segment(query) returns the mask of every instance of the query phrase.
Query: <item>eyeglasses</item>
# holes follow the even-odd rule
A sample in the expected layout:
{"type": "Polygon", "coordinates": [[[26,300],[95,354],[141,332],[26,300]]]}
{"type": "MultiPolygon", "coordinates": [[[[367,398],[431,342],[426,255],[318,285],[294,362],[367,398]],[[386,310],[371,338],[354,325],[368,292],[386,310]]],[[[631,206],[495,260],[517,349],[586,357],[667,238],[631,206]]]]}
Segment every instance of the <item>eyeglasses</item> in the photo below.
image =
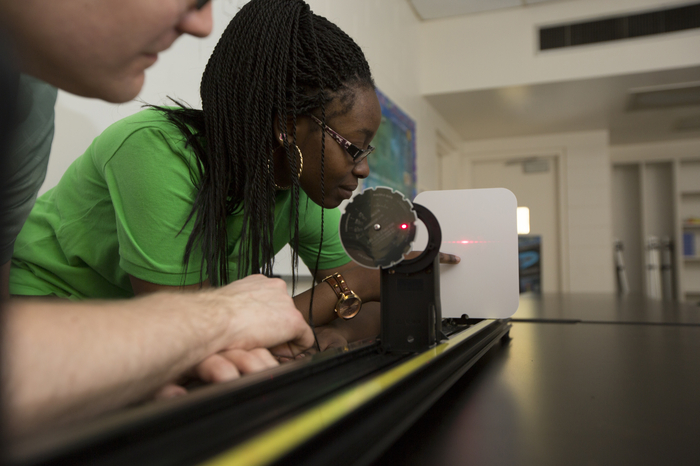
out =
{"type": "Polygon", "coordinates": [[[315,122],[332,137],[336,140],[340,146],[344,148],[351,156],[355,164],[359,164],[363,160],[371,153],[375,150],[375,147],[368,145],[367,149],[364,150],[353,144],[328,126],[324,124],[317,118],[313,115],[309,114],[309,117],[315,122]]]}

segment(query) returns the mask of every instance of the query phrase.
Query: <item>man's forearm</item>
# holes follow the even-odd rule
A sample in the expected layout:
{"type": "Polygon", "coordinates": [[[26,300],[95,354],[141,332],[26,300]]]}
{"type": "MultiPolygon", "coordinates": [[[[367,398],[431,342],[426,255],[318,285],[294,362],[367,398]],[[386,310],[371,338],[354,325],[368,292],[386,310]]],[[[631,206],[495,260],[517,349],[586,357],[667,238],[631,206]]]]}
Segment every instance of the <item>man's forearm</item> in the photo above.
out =
{"type": "Polygon", "coordinates": [[[5,391],[10,428],[18,433],[34,429],[45,421],[62,422],[89,416],[125,405],[145,398],[222,346],[221,339],[225,331],[223,320],[201,303],[202,295],[164,293],[127,301],[73,303],[51,300],[23,299],[6,302],[5,332],[3,336],[5,364],[5,391]],[[197,306],[188,306],[186,301],[198,299],[197,306]],[[195,307],[197,312],[186,312],[195,307]]]}
{"type": "MultiPolygon", "coordinates": [[[[198,292],[162,292],[131,300],[74,302],[31,298],[16,299],[6,303],[3,343],[6,412],[11,429],[17,434],[96,414],[144,399],[196,365],[217,356],[268,348],[288,357],[294,357],[314,344],[312,332],[288,295],[284,281],[253,275],[219,288],[198,292]]],[[[210,380],[226,380],[231,378],[210,364],[207,368],[210,380]]]]}

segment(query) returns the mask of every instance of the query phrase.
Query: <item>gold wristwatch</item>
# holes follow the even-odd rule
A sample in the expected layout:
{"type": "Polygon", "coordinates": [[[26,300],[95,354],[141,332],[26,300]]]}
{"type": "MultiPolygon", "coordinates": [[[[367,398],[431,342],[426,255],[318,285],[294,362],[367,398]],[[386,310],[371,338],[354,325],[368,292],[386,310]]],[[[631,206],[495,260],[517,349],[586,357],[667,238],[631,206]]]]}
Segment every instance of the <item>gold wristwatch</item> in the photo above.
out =
{"type": "Polygon", "coordinates": [[[360,310],[362,305],[362,301],[360,297],[348,287],[344,279],[340,273],[335,273],[321,280],[329,284],[338,298],[335,308],[335,311],[339,317],[347,320],[355,317],[360,310]]]}

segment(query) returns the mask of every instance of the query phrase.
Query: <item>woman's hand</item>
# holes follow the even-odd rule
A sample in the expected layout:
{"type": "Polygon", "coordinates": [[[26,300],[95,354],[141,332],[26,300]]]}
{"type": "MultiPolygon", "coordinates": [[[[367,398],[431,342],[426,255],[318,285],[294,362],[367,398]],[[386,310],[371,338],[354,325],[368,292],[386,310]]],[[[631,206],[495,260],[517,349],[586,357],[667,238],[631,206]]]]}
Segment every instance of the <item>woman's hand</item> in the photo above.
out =
{"type": "MultiPolygon", "coordinates": [[[[462,259],[458,256],[441,252],[439,254],[439,262],[442,264],[458,264],[462,259]]],[[[424,252],[422,251],[412,251],[406,255],[405,260],[414,259],[424,252]]]]}
{"type": "MultiPolygon", "coordinates": [[[[338,348],[342,348],[348,345],[348,340],[345,332],[337,327],[335,323],[329,325],[316,327],[315,331],[321,353],[322,352],[329,349],[338,348]]],[[[299,354],[295,359],[300,359],[317,353],[318,351],[315,347],[311,347],[303,353],[299,354]]],[[[290,358],[282,358],[279,362],[286,362],[292,359],[290,358]]]]}
{"type": "Polygon", "coordinates": [[[457,264],[461,262],[461,258],[458,256],[452,254],[448,254],[441,252],[440,253],[439,262],[442,264],[457,264]]]}
{"type": "Polygon", "coordinates": [[[330,326],[316,327],[316,334],[320,350],[323,351],[333,348],[341,348],[347,346],[348,342],[347,337],[341,330],[330,326]]]}

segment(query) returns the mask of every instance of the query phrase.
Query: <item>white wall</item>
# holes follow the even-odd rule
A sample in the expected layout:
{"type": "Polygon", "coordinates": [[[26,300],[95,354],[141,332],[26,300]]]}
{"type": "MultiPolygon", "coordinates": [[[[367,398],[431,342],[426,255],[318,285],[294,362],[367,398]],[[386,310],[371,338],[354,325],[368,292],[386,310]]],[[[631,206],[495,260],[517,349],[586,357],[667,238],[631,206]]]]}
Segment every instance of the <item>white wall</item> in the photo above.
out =
{"type": "Polygon", "coordinates": [[[574,1],[555,2],[523,8],[513,8],[436,20],[427,21],[420,27],[420,76],[421,90],[424,95],[540,83],[563,81],[695,66],[700,65],[700,30],[696,29],[674,33],[544,52],[538,52],[538,27],[580,21],[633,12],[670,7],[689,2],[680,0],[578,0],[574,1]]]}
{"type": "MultiPolygon", "coordinates": [[[[538,27],[687,4],[682,0],[578,0],[565,2],[555,2],[523,8],[515,8],[422,22],[419,29],[420,90],[423,95],[460,92],[646,72],[700,65],[700,30],[694,30],[622,41],[538,53],[538,27]]],[[[610,149],[607,131],[592,132],[468,142],[461,145],[462,155],[443,158],[441,177],[445,188],[453,188],[470,179],[473,160],[489,154],[497,158],[507,154],[517,156],[532,152],[560,151],[562,155],[561,230],[562,290],[576,292],[610,292],[615,290],[612,248],[611,185],[611,151],[615,157],[639,157],[640,147],[610,149]]],[[[651,158],[659,158],[664,149],[683,151],[690,149],[687,143],[673,143],[645,148],[651,158]]]]}
{"type": "Polygon", "coordinates": [[[461,144],[463,180],[471,180],[471,163],[476,160],[513,158],[531,155],[541,155],[560,154],[559,159],[560,206],[561,282],[562,291],[579,292],[613,292],[615,288],[612,247],[611,182],[608,131],[590,131],[592,132],[569,133],[491,140],[472,141],[461,144]]]}

